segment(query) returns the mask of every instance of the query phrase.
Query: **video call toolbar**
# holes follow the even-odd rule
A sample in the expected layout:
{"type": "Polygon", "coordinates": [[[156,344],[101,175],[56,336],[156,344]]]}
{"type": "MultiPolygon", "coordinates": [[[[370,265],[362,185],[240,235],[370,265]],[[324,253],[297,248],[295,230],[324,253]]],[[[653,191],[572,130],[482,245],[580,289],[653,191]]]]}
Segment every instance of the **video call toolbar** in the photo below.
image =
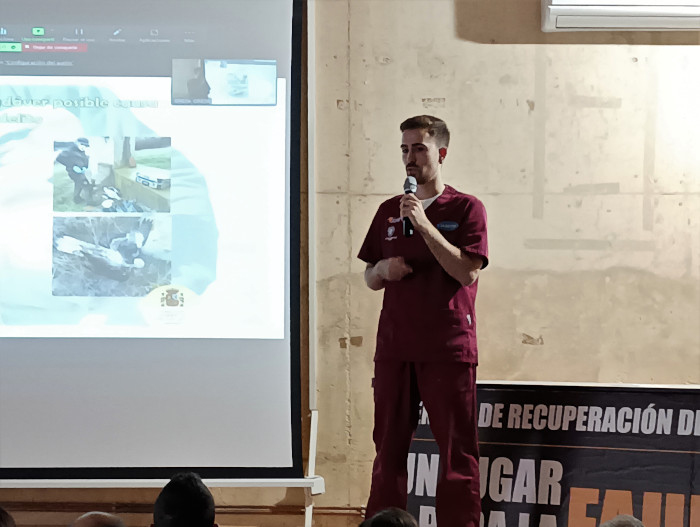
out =
{"type": "Polygon", "coordinates": [[[76,0],[68,4],[44,0],[24,0],[19,4],[10,0],[0,0],[0,75],[34,75],[166,77],[172,75],[172,61],[176,59],[209,59],[234,58],[238,60],[275,60],[280,72],[290,72],[291,58],[288,49],[278,43],[286,40],[258,39],[261,34],[285,34],[291,30],[278,22],[285,17],[279,17],[280,2],[260,2],[253,0],[209,1],[205,10],[201,3],[166,0],[122,0],[118,2],[76,0]]]}

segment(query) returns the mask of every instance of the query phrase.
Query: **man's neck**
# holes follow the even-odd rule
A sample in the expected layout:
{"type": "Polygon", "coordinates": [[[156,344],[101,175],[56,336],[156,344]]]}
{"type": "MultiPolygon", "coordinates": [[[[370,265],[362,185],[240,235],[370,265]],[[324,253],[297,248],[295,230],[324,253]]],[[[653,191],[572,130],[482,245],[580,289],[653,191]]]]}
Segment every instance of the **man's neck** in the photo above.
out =
{"type": "Polygon", "coordinates": [[[441,179],[439,173],[435,178],[423,184],[418,185],[416,193],[416,197],[422,200],[431,198],[440,194],[444,191],[445,186],[441,179]]]}

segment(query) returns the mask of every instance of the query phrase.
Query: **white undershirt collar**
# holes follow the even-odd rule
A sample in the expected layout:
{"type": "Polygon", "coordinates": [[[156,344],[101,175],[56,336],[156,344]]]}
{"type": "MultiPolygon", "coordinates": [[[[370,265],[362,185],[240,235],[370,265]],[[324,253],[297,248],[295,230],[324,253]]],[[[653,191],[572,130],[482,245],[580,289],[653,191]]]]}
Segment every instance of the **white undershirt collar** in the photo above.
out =
{"type": "Polygon", "coordinates": [[[422,200],[421,200],[424,210],[426,209],[435,201],[442,195],[442,192],[435,196],[422,200]]]}

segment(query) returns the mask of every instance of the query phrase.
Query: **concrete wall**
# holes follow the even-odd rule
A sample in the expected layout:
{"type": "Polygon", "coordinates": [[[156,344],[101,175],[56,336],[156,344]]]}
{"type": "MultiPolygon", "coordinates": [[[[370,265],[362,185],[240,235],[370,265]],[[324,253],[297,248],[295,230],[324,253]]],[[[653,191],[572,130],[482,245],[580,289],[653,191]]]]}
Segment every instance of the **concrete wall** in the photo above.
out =
{"type": "MultiPolygon", "coordinates": [[[[697,33],[612,33],[545,35],[540,32],[538,0],[316,0],[316,151],[313,196],[315,203],[317,290],[318,395],[320,415],[318,472],[326,478],[328,492],[317,500],[317,526],[346,527],[357,525],[368,494],[373,447],[371,441],[372,402],[371,395],[372,358],[381,294],[367,290],[362,279],[363,264],[355,257],[378,203],[400,191],[404,176],[400,158],[398,124],[408,116],[425,112],[445,118],[453,135],[443,174],[447,183],[482,199],[489,213],[491,265],[481,276],[478,306],[481,379],[655,383],[700,383],[700,96],[700,39],[697,33]]],[[[130,525],[149,525],[149,509],[157,490],[0,490],[0,503],[16,503],[20,525],[63,525],[83,511],[98,509],[122,512],[130,525]]],[[[242,526],[301,526],[300,491],[215,490],[220,524],[242,526]]]]}
{"type": "Polygon", "coordinates": [[[355,258],[379,202],[400,192],[405,174],[401,163],[399,123],[408,116],[426,113],[444,117],[453,134],[443,172],[445,181],[482,199],[489,214],[491,265],[481,276],[477,307],[481,379],[649,383],[700,383],[700,97],[700,51],[698,34],[604,33],[548,36],[539,31],[539,2],[535,0],[326,0],[317,2],[317,70],[316,217],[318,253],[320,439],[319,472],[328,478],[328,492],[319,502],[352,508],[366,504],[372,455],[372,356],[382,294],[366,289],[362,276],[364,264],[355,258]]]}

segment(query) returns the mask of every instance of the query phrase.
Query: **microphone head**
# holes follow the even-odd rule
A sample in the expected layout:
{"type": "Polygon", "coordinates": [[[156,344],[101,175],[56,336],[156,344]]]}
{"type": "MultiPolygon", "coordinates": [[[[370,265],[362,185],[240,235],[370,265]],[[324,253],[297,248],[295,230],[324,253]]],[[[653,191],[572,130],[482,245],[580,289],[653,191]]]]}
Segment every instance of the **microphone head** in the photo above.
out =
{"type": "Polygon", "coordinates": [[[417,190],[417,181],[415,177],[411,176],[407,176],[407,177],[404,184],[404,192],[407,193],[415,193],[417,190]]]}

